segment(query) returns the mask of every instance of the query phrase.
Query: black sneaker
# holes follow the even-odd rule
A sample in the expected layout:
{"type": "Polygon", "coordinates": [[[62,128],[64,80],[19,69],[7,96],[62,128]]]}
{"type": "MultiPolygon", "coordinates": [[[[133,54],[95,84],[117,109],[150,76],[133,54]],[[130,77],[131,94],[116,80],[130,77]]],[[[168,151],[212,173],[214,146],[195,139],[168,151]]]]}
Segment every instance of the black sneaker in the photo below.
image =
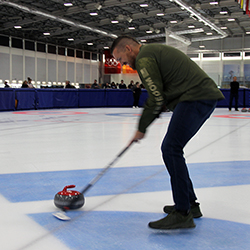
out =
{"type": "Polygon", "coordinates": [[[158,229],[162,230],[175,229],[194,228],[196,226],[193,220],[193,217],[191,213],[187,214],[189,215],[184,215],[179,212],[175,210],[169,214],[164,218],[157,221],[151,222],[149,222],[148,226],[153,229],[158,229]]]}
{"type": "MultiPolygon", "coordinates": [[[[199,205],[201,205],[197,202],[195,203],[193,203],[190,207],[190,211],[194,219],[195,218],[199,218],[203,216],[203,213],[202,215],[199,205]]],[[[164,206],[163,211],[168,214],[169,214],[175,210],[175,206],[173,205],[166,205],[168,206],[164,206]]]]}

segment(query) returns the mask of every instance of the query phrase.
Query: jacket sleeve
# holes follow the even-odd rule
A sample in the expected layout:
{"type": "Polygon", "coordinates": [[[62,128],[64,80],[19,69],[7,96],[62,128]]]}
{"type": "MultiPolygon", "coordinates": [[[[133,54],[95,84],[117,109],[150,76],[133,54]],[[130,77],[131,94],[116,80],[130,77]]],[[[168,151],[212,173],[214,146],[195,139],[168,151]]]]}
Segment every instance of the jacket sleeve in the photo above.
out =
{"type": "Polygon", "coordinates": [[[142,114],[139,123],[138,130],[143,133],[145,133],[148,126],[158,117],[162,110],[164,103],[163,84],[159,68],[154,58],[147,57],[143,57],[136,62],[136,68],[141,80],[143,84],[147,90],[149,96],[146,103],[142,114]]]}

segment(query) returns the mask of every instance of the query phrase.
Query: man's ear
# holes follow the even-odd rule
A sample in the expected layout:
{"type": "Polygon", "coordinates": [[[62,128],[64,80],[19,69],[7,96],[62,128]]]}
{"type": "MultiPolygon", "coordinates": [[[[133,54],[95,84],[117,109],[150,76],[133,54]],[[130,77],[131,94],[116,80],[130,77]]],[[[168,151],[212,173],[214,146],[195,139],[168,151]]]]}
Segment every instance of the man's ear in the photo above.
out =
{"type": "Polygon", "coordinates": [[[132,49],[130,45],[126,45],[125,47],[127,51],[128,50],[130,53],[132,50],[132,49]]]}

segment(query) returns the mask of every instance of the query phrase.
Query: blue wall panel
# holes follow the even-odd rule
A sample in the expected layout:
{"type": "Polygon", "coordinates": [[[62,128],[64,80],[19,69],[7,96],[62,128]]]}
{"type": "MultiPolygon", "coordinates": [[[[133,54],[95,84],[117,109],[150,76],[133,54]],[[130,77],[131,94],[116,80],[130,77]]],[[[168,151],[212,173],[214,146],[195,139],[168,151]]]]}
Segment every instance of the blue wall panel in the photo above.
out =
{"type": "Polygon", "coordinates": [[[54,108],[77,108],[78,106],[78,92],[76,89],[70,90],[61,89],[59,90],[53,90],[53,104],[54,108]]]}
{"type": "Polygon", "coordinates": [[[22,88],[24,89],[16,89],[12,90],[15,91],[15,96],[17,100],[17,105],[16,109],[19,110],[36,109],[36,90],[34,89],[22,88]]]}
{"type": "Polygon", "coordinates": [[[133,106],[133,93],[131,90],[121,89],[123,90],[117,89],[106,90],[107,97],[106,95],[107,104],[105,104],[109,107],[120,107],[133,106]]]}
{"type": "Polygon", "coordinates": [[[54,91],[47,89],[40,89],[42,90],[37,90],[37,108],[40,109],[50,108],[54,108],[54,100],[53,102],[54,91]]]}
{"type": "MultiPolygon", "coordinates": [[[[96,107],[132,107],[133,103],[133,94],[131,90],[109,89],[97,89],[99,90],[91,89],[4,89],[0,89],[0,111],[15,110],[39,109],[54,108],[73,108],[96,107]],[[17,106],[15,108],[15,98],[17,102],[17,106]]],[[[250,107],[250,89],[239,89],[239,107],[250,107]]],[[[217,107],[229,107],[230,89],[220,89],[226,98],[218,102],[217,107]]],[[[139,103],[139,106],[143,106],[148,98],[148,94],[146,90],[142,90],[142,92],[139,103]]]]}
{"type": "Polygon", "coordinates": [[[97,89],[81,89],[83,90],[78,90],[79,94],[79,106],[80,108],[85,107],[105,107],[106,105],[106,94],[105,90],[97,89]]]}
{"type": "Polygon", "coordinates": [[[7,88],[3,89],[1,89],[0,94],[0,111],[14,110],[15,108],[15,92],[12,91],[14,90],[7,88]]]}

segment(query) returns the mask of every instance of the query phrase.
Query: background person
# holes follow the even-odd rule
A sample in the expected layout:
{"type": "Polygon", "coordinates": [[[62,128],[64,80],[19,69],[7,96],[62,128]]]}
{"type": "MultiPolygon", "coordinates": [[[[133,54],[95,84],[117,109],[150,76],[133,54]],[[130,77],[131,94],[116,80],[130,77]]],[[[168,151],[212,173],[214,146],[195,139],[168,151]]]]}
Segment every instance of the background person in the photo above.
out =
{"type": "Polygon", "coordinates": [[[28,88],[34,88],[33,83],[32,85],[32,80],[29,76],[27,79],[28,79],[27,86],[28,84],[28,88]]]}
{"type": "Polygon", "coordinates": [[[96,79],[95,78],[93,85],[92,83],[91,89],[100,89],[100,86],[98,84],[96,79]]]}
{"type": "Polygon", "coordinates": [[[29,88],[28,83],[25,79],[22,84],[21,88],[29,88]]]}
{"type": "Polygon", "coordinates": [[[75,88],[75,86],[71,85],[69,80],[68,79],[65,83],[65,88],[75,88]]]}
{"type": "Polygon", "coordinates": [[[113,83],[112,81],[111,85],[111,89],[117,89],[117,87],[114,81],[113,83]]]}
{"type": "Polygon", "coordinates": [[[135,85],[133,80],[131,80],[129,86],[128,84],[128,89],[132,89],[135,85]]]}
{"type": "Polygon", "coordinates": [[[229,107],[229,111],[231,111],[233,99],[234,99],[235,103],[235,111],[239,111],[238,108],[238,94],[239,86],[239,82],[237,82],[237,77],[235,76],[234,75],[233,80],[230,84],[230,96],[229,107]]]}
{"type": "Polygon", "coordinates": [[[127,89],[126,84],[125,85],[124,80],[121,80],[121,83],[119,85],[119,89],[127,89]]]}
{"type": "Polygon", "coordinates": [[[4,88],[11,88],[6,80],[4,83],[4,86],[5,84],[4,88]]]}
{"type": "Polygon", "coordinates": [[[128,64],[132,69],[136,69],[143,84],[147,90],[149,96],[146,103],[138,124],[138,129],[130,142],[141,140],[145,135],[147,128],[160,114],[164,106],[174,111],[161,147],[163,159],[170,176],[173,197],[175,206],[165,206],[164,211],[169,214],[164,218],[154,222],[149,222],[149,227],[156,229],[166,229],[189,228],[195,227],[193,217],[200,217],[202,216],[193,187],[188,171],[184,156],[183,149],[190,139],[194,136],[211,114],[216,106],[217,100],[224,99],[224,97],[212,79],[194,62],[186,55],[180,51],[167,45],[157,44],[141,45],[138,41],[131,37],[127,36],[121,36],[114,40],[111,48],[111,52],[117,61],[122,64],[128,64]]]}
{"type": "Polygon", "coordinates": [[[138,108],[139,101],[141,93],[141,89],[140,84],[141,83],[137,82],[136,83],[132,89],[133,93],[134,102],[133,103],[133,108],[138,108]]]}

